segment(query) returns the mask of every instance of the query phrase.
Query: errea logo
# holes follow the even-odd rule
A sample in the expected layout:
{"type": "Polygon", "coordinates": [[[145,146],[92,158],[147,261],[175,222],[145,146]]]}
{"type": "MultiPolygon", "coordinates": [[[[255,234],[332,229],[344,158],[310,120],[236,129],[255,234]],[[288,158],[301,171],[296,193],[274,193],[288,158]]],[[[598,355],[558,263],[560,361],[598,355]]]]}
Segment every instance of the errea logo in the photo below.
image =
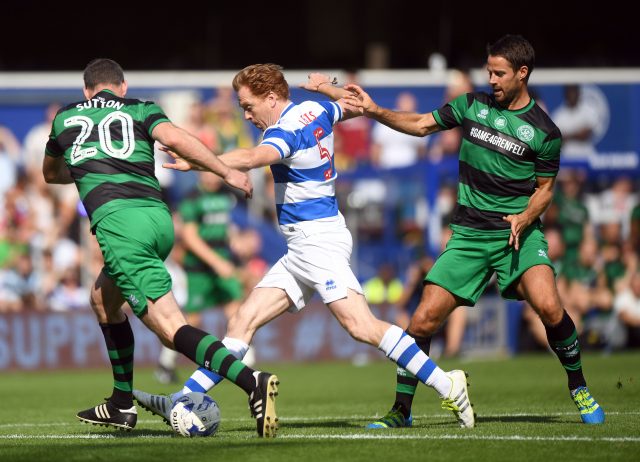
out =
{"type": "Polygon", "coordinates": [[[328,279],[325,284],[325,289],[328,290],[332,290],[337,288],[337,286],[334,280],[332,279],[328,279]]]}
{"type": "Polygon", "coordinates": [[[134,294],[130,294],[128,297],[128,299],[131,305],[135,307],[136,306],[139,304],[139,301],[134,294]]]}
{"type": "Polygon", "coordinates": [[[477,115],[478,117],[482,119],[486,119],[489,112],[489,110],[485,108],[484,107],[477,115]]]}
{"type": "Polygon", "coordinates": [[[526,142],[531,141],[534,137],[534,129],[530,125],[526,124],[519,127],[518,126],[517,133],[517,137],[521,140],[526,142]]]}
{"type": "Polygon", "coordinates": [[[539,249],[538,252],[538,256],[545,258],[548,258],[546,251],[542,249],[539,249]]]}

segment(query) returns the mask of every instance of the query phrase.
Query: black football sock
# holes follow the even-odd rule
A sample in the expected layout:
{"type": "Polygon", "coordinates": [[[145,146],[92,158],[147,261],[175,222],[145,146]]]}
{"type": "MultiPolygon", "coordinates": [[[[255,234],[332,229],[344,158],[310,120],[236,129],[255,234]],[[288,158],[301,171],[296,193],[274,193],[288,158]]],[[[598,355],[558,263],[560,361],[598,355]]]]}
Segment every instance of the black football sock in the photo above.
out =
{"type": "Polygon", "coordinates": [[[582,370],[580,348],[575,325],[565,310],[562,319],[558,325],[549,327],[545,325],[548,341],[551,348],[558,357],[568,376],[568,385],[570,390],[574,390],[580,386],[586,386],[586,382],[582,370]]]}
{"type": "Polygon", "coordinates": [[[110,362],[111,362],[114,382],[113,392],[109,400],[114,406],[120,409],[130,409],[133,405],[132,395],[133,383],[134,349],[134,336],[128,318],[124,322],[117,324],[99,324],[104,336],[110,362]]]}
{"type": "Polygon", "coordinates": [[[218,338],[190,325],[183,325],[176,333],[174,339],[175,349],[186,356],[200,366],[215,372],[231,381],[250,394],[255,389],[256,380],[253,375],[254,371],[236,358],[224,345],[218,338]]]}

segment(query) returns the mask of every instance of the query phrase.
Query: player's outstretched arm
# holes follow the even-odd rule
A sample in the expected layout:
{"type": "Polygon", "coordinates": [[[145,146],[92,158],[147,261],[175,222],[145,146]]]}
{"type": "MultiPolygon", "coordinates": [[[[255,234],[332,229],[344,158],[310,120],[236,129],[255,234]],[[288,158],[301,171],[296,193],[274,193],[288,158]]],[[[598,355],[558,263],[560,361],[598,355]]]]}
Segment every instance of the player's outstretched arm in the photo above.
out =
{"type": "Polygon", "coordinates": [[[348,93],[344,88],[336,87],[337,82],[337,78],[323,73],[316,72],[308,74],[308,81],[300,85],[300,88],[313,92],[318,92],[334,100],[338,100],[343,97],[348,93]]]}
{"type": "Polygon", "coordinates": [[[345,98],[350,93],[344,88],[335,86],[337,83],[337,78],[321,73],[310,73],[308,76],[308,81],[300,85],[300,87],[309,91],[320,93],[330,98],[340,105],[343,113],[342,120],[344,120],[362,115],[362,111],[357,107],[350,104],[345,98]]]}
{"type": "Polygon", "coordinates": [[[270,165],[280,161],[281,157],[279,151],[274,147],[270,145],[266,145],[262,144],[252,148],[242,148],[229,151],[220,155],[220,159],[227,165],[242,171],[247,171],[252,169],[270,165]]]}
{"type": "MultiPolygon", "coordinates": [[[[252,185],[248,175],[228,166],[223,162],[201,142],[196,138],[184,130],[176,126],[169,122],[159,123],[153,130],[152,137],[167,147],[177,155],[173,158],[180,158],[185,160],[192,167],[197,166],[201,169],[209,170],[222,178],[227,184],[244,192],[247,197],[251,197],[252,193],[252,185]]],[[[184,164],[176,170],[188,170],[184,164]]]]}
{"type": "Polygon", "coordinates": [[[437,123],[432,113],[428,113],[422,114],[418,113],[394,111],[380,106],[358,85],[354,84],[344,86],[348,93],[344,98],[346,102],[360,110],[362,114],[394,129],[401,132],[416,136],[425,136],[440,130],[440,126],[437,123]]]}

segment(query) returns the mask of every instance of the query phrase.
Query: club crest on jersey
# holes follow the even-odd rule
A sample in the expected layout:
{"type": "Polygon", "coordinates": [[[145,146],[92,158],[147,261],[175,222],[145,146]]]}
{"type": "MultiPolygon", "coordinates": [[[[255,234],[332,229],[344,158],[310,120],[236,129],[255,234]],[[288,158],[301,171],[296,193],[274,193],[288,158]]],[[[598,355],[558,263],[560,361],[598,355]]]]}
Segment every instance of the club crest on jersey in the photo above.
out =
{"type": "Polygon", "coordinates": [[[519,127],[518,126],[517,132],[517,136],[521,141],[525,141],[526,142],[531,141],[534,137],[534,129],[530,125],[526,124],[519,127]]]}

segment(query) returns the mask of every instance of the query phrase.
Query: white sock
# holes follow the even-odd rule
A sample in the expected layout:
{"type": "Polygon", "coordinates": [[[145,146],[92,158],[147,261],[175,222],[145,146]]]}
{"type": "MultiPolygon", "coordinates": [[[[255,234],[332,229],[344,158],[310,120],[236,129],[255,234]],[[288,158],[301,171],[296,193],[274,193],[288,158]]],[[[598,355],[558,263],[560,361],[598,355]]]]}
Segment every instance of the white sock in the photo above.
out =
{"type": "Polygon", "coordinates": [[[418,378],[422,382],[436,390],[441,397],[447,397],[452,387],[451,380],[442,369],[419,348],[412,337],[408,335],[398,326],[392,325],[385,333],[381,342],[378,348],[385,353],[385,355],[418,378]]]}
{"type": "Polygon", "coordinates": [[[249,345],[239,339],[229,337],[225,337],[222,342],[225,346],[237,359],[242,360],[246,354],[249,348],[249,345]]]}

